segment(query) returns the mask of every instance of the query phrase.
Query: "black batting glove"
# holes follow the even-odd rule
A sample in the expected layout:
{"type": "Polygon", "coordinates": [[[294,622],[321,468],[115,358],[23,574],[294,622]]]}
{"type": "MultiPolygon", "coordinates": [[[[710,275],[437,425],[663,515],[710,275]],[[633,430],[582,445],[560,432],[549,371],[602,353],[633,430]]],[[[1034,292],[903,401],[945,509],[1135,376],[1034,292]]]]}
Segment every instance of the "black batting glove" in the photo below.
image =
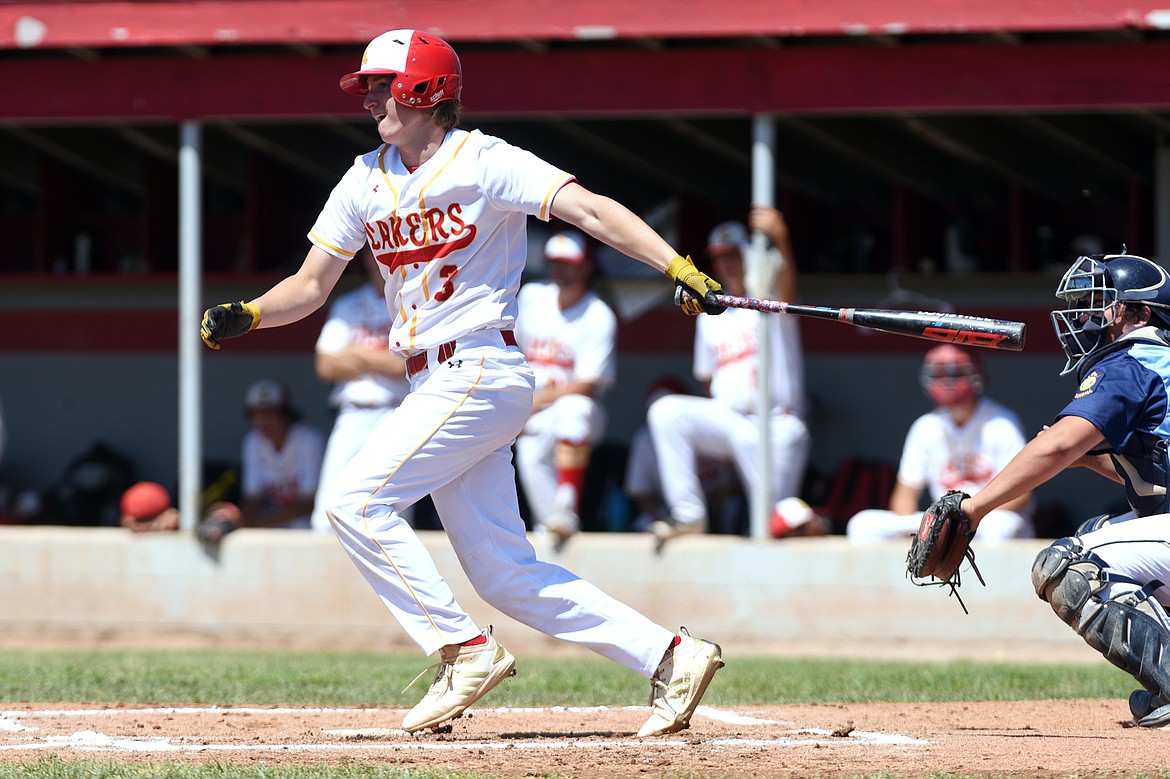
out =
{"type": "Polygon", "coordinates": [[[220,304],[205,311],[200,330],[201,338],[208,347],[218,350],[222,339],[241,336],[256,328],[262,319],[259,309],[254,303],[240,301],[231,303],[220,304]]]}

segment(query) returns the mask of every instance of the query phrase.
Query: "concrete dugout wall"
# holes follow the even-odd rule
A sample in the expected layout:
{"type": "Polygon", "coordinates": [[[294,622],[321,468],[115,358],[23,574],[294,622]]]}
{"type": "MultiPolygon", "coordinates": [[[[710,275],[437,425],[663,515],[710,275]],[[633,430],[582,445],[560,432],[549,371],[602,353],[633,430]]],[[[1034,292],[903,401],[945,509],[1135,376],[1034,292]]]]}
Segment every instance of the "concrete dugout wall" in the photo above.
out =
{"type": "MultiPolygon", "coordinates": [[[[1017,541],[977,550],[986,589],[968,573],[962,591],[970,615],[942,588],[915,588],[904,576],[904,544],[854,545],[839,537],[761,541],[725,536],[681,538],[657,557],[646,535],[597,533],[577,536],[559,556],[537,542],[540,557],[568,568],[667,627],[685,626],[736,653],[883,656],[959,657],[1100,660],[1033,592],[1028,574],[1041,541],[1017,541]]],[[[0,605],[0,646],[233,646],[414,652],[414,648],[330,534],[280,530],[241,530],[229,536],[217,551],[207,550],[188,533],[134,534],[116,528],[0,527],[0,571],[6,586],[0,605]]],[[[462,604],[482,626],[490,624],[513,651],[534,654],[583,651],[518,624],[483,603],[471,589],[441,531],[419,533],[462,604]]]]}

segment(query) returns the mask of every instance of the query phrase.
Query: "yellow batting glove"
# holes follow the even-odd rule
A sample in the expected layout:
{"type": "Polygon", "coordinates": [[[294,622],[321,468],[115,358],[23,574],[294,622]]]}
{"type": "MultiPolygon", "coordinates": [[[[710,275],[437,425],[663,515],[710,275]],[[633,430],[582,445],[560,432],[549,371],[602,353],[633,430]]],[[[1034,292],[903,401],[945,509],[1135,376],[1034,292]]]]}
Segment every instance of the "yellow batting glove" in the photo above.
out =
{"type": "Polygon", "coordinates": [[[686,315],[695,316],[704,312],[713,316],[721,313],[726,309],[715,300],[716,293],[722,292],[722,285],[697,269],[689,257],[676,256],[670,261],[665,274],[676,284],[675,302],[686,315]]]}
{"type": "Polygon", "coordinates": [[[218,305],[205,311],[200,330],[201,338],[208,347],[218,350],[220,346],[219,340],[244,335],[257,327],[261,320],[260,309],[253,303],[240,301],[218,305]]]}

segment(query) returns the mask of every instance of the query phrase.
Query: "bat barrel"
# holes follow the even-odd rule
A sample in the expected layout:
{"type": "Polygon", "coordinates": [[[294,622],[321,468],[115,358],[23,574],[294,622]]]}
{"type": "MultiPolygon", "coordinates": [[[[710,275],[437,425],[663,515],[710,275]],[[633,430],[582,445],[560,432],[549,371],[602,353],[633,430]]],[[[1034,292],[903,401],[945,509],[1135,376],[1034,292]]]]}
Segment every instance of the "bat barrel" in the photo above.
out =
{"type": "Polygon", "coordinates": [[[934,312],[883,309],[839,308],[788,303],[780,301],[716,294],[716,301],[723,306],[837,321],[884,332],[965,346],[1020,352],[1024,347],[1026,327],[1023,322],[993,319],[957,314],[934,312]]]}
{"type": "Polygon", "coordinates": [[[852,324],[893,333],[964,346],[1013,351],[1021,351],[1025,345],[1026,325],[1022,322],[987,318],[957,314],[935,312],[874,309],[849,309],[847,319],[852,324]]]}

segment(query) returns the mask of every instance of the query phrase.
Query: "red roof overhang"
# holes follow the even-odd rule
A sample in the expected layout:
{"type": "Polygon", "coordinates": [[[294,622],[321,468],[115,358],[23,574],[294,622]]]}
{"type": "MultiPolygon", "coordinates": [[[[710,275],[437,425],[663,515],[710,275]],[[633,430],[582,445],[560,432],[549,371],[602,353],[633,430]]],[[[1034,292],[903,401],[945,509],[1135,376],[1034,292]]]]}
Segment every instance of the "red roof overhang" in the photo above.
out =
{"type": "MultiPolygon", "coordinates": [[[[1170,41],[1132,42],[1038,42],[1024,46],[975,44],[921,45],[901,47],[729,48],[651,50],[469,51],[464,57],[466,109],[478,115],[645,115],[663,111],[682,116],[784,112],[795,114],[880,113],[910,109],[920,112],[967,112],[1020,109],[1045,110],[1164,108],[1170,105],[1170,41]]],[[[352,55],[306,57],[286,51],[269,54],[222,53],[212,57],[142,56],[102,58],[100,67],[79,58],[15,59],[0,62],[6,94],[0,105],[0,121],[178,120],[205,117],[320,117],[362,113],[360,101],[337,88],[337,78],[357,65],[352,55]]]]}
{"type": "Polygon", "coordinates": [[[1170,12],[1164,3],[1108,0],[931,0],[877,0],[848,2],[828,0],[727,0],[679,4],[678,0],[590,0],[573,4],[559,0],[417,0],[394,2],[379,0],[214,0],[122,2],[17,2],[0,4],[0,48],[127,47],[240,44],[363,44],[380,31],[406,27],[424,29],[456,41],[493,41],[658,38],[718,38],[750,36],[812,36],[1055,32],[1158,29],[1170,26],[1170,12]]]}

